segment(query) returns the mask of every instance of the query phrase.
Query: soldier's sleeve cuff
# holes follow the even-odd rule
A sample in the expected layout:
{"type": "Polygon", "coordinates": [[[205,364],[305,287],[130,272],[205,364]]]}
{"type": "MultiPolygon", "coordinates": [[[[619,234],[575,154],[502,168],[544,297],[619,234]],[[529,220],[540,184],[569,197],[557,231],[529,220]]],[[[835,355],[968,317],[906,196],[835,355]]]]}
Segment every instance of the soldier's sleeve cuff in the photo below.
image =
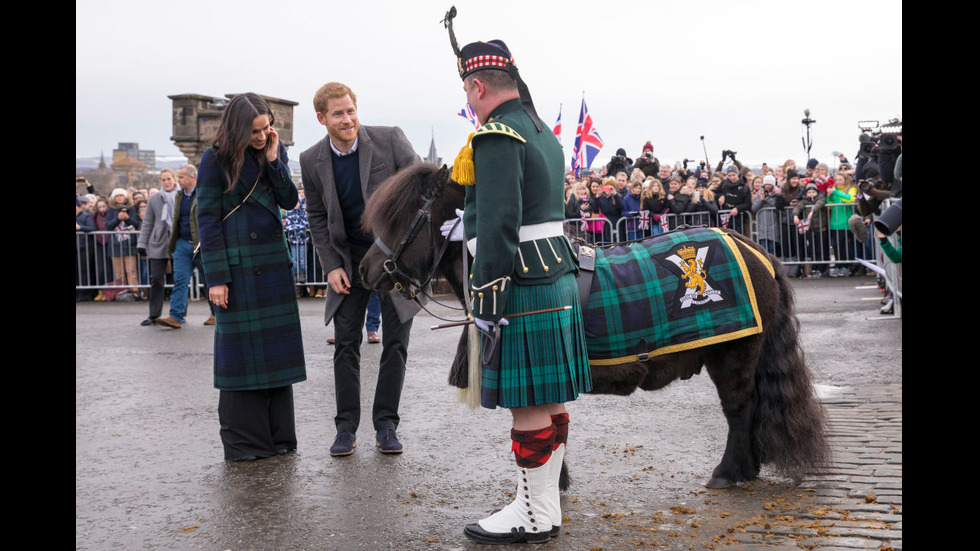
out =
{"type": "Polygon", "coordinates": [[[471,285],[470,295],[473,302],[473,311],[475,315],[484,319],[491,319],[495,320],[503,315],[503,309],[505,305],[504,297],[506,297],[507,287],[510,282],[510,276],[505,276],[491,281],[481,285],[471,285]]]}

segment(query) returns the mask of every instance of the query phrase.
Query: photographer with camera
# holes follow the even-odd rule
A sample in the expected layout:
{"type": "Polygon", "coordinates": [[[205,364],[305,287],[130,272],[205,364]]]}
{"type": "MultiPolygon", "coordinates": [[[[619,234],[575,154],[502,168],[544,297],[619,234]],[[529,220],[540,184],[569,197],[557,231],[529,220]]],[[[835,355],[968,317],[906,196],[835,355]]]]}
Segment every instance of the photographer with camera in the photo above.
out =
{"type": "Polygon", "coordinates": [[[625,149],[619,148],[616,152],[616,154],[605,167],[606,171],[606,175],[614,177],[620,172],[624,172],[628,175],[631,170],[633,164],[633,160],[627,157],[625,149]]]}
{"type": "Polygon", "coordinates": [[[645,177],[654,177],[658,176],[660,169],[660,162],[654,155],[654,149],[651,142],[647,141],[643,146],[641,155],[634,163],[632,168],[641,170],[645,177]]]}
{"type": "Polygon", "coordinates": [[[731,159],[732,163],[726,170],[726,179],[722,184],[717,199],[720,210],[729,210],[729,222],[727,226],[745,235],[749,235],[745,232],[747,219],[741,215],[750,211],[752,199],[749,185],[740,176],[740,170],[745,169],[735,158],[735,152],[726,149],[723,153],[722,161],[718,164],[723,164],[726,157],[731,159]]]}

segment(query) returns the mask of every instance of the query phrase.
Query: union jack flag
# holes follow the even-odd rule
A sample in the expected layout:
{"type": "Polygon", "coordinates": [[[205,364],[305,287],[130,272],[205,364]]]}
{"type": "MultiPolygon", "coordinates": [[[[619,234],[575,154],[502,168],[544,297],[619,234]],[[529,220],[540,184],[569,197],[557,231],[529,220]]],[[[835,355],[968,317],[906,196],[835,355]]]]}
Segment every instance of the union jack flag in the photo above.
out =
{"type": "Polygon", "coordinates": [[[553,132],[557,139],[560,144],[561,142],[561,134],[562,130],[561,117],[561,103],[560,105],[559,112],[556,124],[553,129],[553,132]]]}
{"type": "Polygon", "coordinates": [[[725,214],[721,214],[719,218],[720,218],[720,223],[721,227],[726,228],[728,227],[731,215],[730,216],[730,212],[725,214]]]}
{"type": "Polygon", "coordinates": [[[646,230],[650,229],[650,210],[639,210],[638,230],[646,230]]]}
{"type": "Polygon", "coordinates": [[[809,230],[811,221],[805,218],[800,221],[798,228],[798,233],[805,234],[809,230]]]}
{"type": "Polygon", "coordinates": [[[469,103],[467,103],[465,107],[466,108],[461,109],[458,115],[464,118],[472,123],[474,127],[478,129],[480,126],[477,118],[469,103]]]}
{"type": "Polygon", "coordinates": [[[661,229],[665,232],[669,231],[669,225],[668,218],[666,210],[661,216],[660,214],[660,225],[661,229]]]}
{"type": "Polygon", "coordinates": [[[593,125],[593,122],[583,97],[582,105],[578,124],[577,128],[572,160],[572,167],[577,177],[583,168],[590,168],[591,164],[598,153],[604,145],[601,138],[593,125]]]}

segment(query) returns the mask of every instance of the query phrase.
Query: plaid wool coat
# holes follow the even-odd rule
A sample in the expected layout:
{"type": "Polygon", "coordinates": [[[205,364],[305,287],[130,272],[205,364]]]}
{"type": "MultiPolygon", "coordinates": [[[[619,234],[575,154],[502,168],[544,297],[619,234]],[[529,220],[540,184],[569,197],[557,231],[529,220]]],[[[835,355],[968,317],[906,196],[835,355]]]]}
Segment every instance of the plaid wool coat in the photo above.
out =
{"type": "Polygon", "coordinates": [[[204,269],[210,286],[227,284],[229,289],[228,309],[215,307],[216,321],[214,347],[214,386],[221,390],[255,390],[285,386],[307,379],[300,322],[289,253],[284,239],[280,208],[291,209],[297,205],[298,192],[290,178],[285,148],[281,143],[278,158],[273,164],[246,154],[237,186],[226,194],[227,183],[213,148],[204,152],[198,172],[198,223],[204,269]],[[259,173],[259,162],[264,163],[264,173],[249,196],[259,173]]]}

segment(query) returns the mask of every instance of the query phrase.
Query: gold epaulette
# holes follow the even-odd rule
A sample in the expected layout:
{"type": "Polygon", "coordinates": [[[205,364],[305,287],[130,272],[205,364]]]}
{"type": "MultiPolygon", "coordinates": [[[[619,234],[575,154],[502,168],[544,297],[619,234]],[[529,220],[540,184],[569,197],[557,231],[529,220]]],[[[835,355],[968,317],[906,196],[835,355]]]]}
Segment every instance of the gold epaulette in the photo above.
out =
{"type": "Polygon", "coordinates": [[[514,130],[505,124],[497,122],[488,122],[477,130],[474,136],[474,138],[484,135],[491,134],[502,134],[513,138],[525,144],[526,140],[514,130]]]}

